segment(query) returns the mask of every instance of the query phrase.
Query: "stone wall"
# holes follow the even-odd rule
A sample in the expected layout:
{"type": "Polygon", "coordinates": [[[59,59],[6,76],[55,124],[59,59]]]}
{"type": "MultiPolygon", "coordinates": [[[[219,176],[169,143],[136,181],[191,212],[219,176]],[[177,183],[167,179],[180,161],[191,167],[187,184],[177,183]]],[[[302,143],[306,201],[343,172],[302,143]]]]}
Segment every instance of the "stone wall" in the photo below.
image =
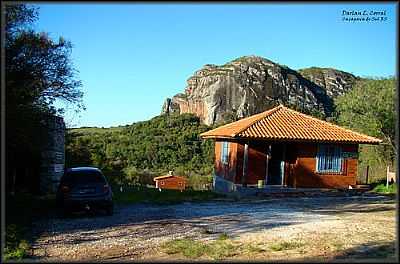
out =
{"type": "Polygon", "coordinates": [[[62,117],[52,116],[48,116],[42,120],[43,129],[42,130],[42,140],[41,157],[40,180],[40,193],[50,193],[55,192],[59,183],[60,179],[63,174],[64,170],[65,156],[65,125],[64,121],[62,117]]]}

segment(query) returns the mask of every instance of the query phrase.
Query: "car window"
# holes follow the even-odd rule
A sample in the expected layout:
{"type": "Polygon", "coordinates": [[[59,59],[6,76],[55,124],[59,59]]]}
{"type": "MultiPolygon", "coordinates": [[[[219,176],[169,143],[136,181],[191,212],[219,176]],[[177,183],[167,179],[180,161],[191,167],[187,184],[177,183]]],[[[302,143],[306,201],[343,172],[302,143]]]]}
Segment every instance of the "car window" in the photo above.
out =
{"type": "Polygon", "coordinates": [[[66,174],[63,181],[64,182],[68,184],[77,184],[98,183],[105,183],[105,180],[103,176],[100,172],[94,171],[77,171],[73,172],[70,172],[66,173],[66,174]]]}

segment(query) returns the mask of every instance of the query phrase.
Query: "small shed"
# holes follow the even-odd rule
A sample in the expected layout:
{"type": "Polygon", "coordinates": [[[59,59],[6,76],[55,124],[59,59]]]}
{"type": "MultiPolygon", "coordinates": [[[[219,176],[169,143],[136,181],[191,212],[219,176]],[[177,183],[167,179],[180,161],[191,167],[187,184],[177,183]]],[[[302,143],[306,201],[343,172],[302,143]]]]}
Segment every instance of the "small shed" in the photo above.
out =
{"type": "Polygon", "coordinates": [[[156,188],[163,189],[173,189],[182,191],[186,189],[187,184],[187,180],[185,177],[174,175],[173,175],[171,171],[168,175],[160,176],[154,178],[155,184],[156,184],[156,188]]]}

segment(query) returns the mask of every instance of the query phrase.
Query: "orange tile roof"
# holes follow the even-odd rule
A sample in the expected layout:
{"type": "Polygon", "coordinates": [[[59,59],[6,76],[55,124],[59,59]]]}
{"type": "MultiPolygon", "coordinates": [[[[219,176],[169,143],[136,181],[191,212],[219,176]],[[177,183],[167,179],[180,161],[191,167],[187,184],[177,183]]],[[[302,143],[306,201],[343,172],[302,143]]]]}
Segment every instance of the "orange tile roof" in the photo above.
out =
{"type": "Polygon", "coordinates": [[[294,140],[309,141],[338,142],[343,142],[363,144],[379,144],[382,140],[353,131],[293,110],[281,105],[258,114],[224,125],[212,130],[200,134],[201,138],[238,138],[257,139],[280,140],[286,140],[290,141],[294,140]]]}

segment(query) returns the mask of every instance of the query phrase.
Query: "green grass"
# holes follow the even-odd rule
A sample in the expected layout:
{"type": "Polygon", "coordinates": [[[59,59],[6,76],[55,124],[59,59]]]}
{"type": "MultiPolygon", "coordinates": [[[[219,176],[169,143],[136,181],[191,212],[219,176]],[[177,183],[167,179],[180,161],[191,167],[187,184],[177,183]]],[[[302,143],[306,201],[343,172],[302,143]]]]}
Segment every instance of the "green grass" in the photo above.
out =
{"type": "Polygon", "coordinates": [[[219,235],[218,240],[220,241],[227,240],[229,238],[227,234],[225,233],[223,233],[219,235]]]}
{"type": "Polygon", "coordinates": [[[266,250],[262,248],[257,245],[250,244],[246,244],[245,246],[244,244],[243,250],[246,252],[251,254],[252,253],[258,253],[265,252],[266,250]]]}
{"type": "Polygon", "coordinates": [[[118,186],[113,187],[114,199],[115,203],[126,204],[131,203],[146,202],[150,202],[162,204],[167,203],[176,203],[188,201],[205,201],[215,199],[213,198],[223,197],[223,195],[217,194],[211,191],[204,191],[186,190],[181,192],[178,190],[163,190],[160,192],[157,188],[139,187],[134,187],[124,188],[121,193],[118,186]]]}
{"type": "Polygon", "coordinates": [[[386,185],[386,183],[380,183],[375,186],[372,191],[377,193],[386,194],[396,194],[397,192],[397,188],[396,184],[389,184],[388,188],[386,185]]]}
{"type": "Polygon", "coordinates": [[[269,248],[274,251],[278,251],[289,250],[299,248],[305,245],[302,243],[297,242],[293,241],[283,241],[285,242],[281,242],[270,245],[270,247],[269,248]]]}
{"type": "Polygon", "coordinates": [[[27,234],[27,230],[23,226],[14,224],[7,224],[6,227],[6,242],[4,250],[4,254],[3,258],[5,261],[14,260],[19,260],[27,256],[30,245],[25,238],[27,234]]]}
{"type": "Polygon", "coordinates": [[[235,245],[231,243],[232,242],[227,239],[223,239],[225,240],[218,240],[210,244],[209,245],[210,249],[207,251],[207,255],[213,259],[216,260],[222,260],[222,259],[236,255],[237,253],[238,246],[235,245]]]}
{"type": "Polygon", "coordinates": [[[177,239],[169,241],[163,244],[162,247],[165,253],[170,254],[181,254],[186,257],[191,259],[195,259],[200,257],[207,256],[215,260],[221,260],[228,257],[233,256],[238,253],[237,251],[239,247],[233,244],[230,240],[226,239],[219,239],[211,243],[207,243],[191,239],[185,238],[187,239],[177,239]]]}
{"type": "Polygon", "coordinates": [[[14,260],[19,260],[28,256],[28,252],[30,247],[29,243],[31,235],[31,228],[33,217],[45,217],[49,211],[55,207],[55,199],[54,195],[44,196],[40,197],[25,193],[20,193],[13,196],[7,194],[6,199],[6,242],[4,246],[4,251],[3,260],[7,261],[14,260]]]}
{"type": "Polygon", "coordinates": [[[177,240],[172,240],[165,243],[163,246],[164,249],[167,254],[175,254],[180,253],[186,257],[191,258],[197,258],[205,254],[209,249],[207,245],[195,240],[191,239],[175,239],[177,240]]]}

